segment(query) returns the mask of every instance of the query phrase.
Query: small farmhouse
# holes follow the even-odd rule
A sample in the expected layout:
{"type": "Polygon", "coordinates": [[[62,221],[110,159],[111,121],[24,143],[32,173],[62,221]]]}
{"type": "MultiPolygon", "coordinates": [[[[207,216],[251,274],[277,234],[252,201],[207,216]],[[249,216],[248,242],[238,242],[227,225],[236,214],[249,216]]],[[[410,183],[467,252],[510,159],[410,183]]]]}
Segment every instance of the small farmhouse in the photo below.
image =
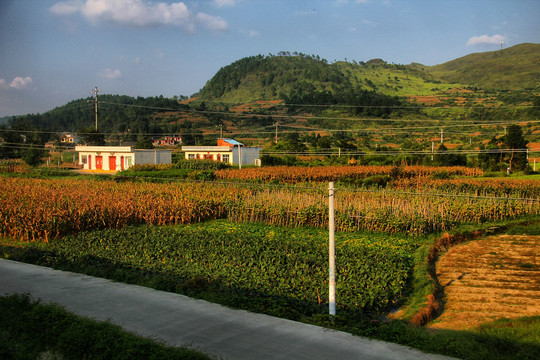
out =
{"type": "Polygon", "coordinates": [[[185,152],[185,159],[199,159],[219,161],[234,165],[260,165],[259,155],[262,148],[260,147],[248,147],[238,141],[231,139],[218,139],[217,146],[183,146],[181,150],[185,152]]]}
{"type": "Polygon", "coordinates": [[[172,164],[172,150],[152,150],[135,149],[130,146],[76,146],[75,150],[79,153],[79,164],[84,170],[103,171],[120,171],[125,170],[136,164],[172,164]]]}
{"type": "Polygon", "coordinates": [[[152,142],[154,146],[176,146],[182,143],[182,138],[178,135],[172,135],[174,136],[165,137],[158,139],[153,140],[153,142],[152,142]]]}
{"type": "Polygon", "coordinates": [[[70,133],[63,132],[60,137],[60,141],[62,145],[67,145],[74,146],[79,142],[79,138],[77,136],[70,133]]]}

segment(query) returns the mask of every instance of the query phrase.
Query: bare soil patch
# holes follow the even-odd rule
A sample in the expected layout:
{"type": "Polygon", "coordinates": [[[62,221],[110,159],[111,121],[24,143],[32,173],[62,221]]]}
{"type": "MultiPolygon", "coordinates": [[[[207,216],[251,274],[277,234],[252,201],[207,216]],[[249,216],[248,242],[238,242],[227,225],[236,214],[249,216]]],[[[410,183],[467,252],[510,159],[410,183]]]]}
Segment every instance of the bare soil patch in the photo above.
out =
{"type": "Polygon", "coordinates": [[[529,236],[499,235],[455,246],[439,259],[436,269],[439,282],[444,287],[445,301],[444,313],[437,319],[427,326],[430,328],[465,329],[501,318],[514,318],[540,315],[540,269],[539,262],[540,236],[529,236]]]}

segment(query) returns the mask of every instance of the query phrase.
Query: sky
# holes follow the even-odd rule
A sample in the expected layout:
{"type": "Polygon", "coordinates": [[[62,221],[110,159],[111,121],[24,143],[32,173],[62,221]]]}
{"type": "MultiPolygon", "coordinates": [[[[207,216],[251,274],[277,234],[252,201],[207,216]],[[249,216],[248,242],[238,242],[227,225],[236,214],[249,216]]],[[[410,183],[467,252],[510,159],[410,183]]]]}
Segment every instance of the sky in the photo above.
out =
{"type": "Polygon", "coordinates": [[[490,51],[523,43],[540,43],[540,0],[237,0],[0,0],[0,117],[45,112],[73,100],[91,96],[91,90],[98,86],[99,94],[115,94],[135,96],[159,96],[192,95],[201,89],[219,69],[247,56],[275,54],[285,51],[317,55],[330,61],[366,61],[379,57],[389,63],[406,64],[417,62],[426,65],[440,64],[472,53],[490,51]]]}

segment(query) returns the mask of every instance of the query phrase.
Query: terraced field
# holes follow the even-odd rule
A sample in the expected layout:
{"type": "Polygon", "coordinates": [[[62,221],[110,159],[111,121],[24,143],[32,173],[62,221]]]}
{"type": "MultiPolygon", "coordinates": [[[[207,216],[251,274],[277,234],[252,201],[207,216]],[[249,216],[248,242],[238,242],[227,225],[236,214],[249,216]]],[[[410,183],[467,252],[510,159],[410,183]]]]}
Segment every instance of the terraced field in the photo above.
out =
{"type": "Polygon", "coordinates": [[[463,329],[472,327],[501,318],[516,318],[526,316],[540,316],[540,266],[539,262],[540,236],[522,236],[500,235],[456,246],[450,250],[439,261],[437,265],[437,275],[440,283],[444,288],[446,299],[445,309],[442,315],[428,327],[430,328],[463,329]]]}

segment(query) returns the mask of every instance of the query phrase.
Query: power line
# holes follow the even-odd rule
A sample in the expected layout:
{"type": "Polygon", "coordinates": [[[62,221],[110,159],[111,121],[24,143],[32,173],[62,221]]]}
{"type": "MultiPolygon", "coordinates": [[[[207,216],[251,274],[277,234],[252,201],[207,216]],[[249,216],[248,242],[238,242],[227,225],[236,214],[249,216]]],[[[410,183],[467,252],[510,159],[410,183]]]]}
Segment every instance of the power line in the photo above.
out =
{"type": "Polygon", "coordinates": [[[459,149],[433,152],[426,150],[414,150],[408,151],[404,150],[388,151],[338,151],[339,149],[333,149],[323,150],[319,149],[312,152],[308,151],[300,151],[296,152],[292,151],[268,150],[262,150],[260,154],[267,155],[284,155],[307,156],[373,156],[382,155],[380,156],[413,155],[464,155],[491,154],[526,153],[533,153],[540,152],[540,146],[539,148],[523,149],[487,149],[481,150],[469,149],[459,149]]]}
{"type": "MultiPolygon", "coordinates": [[[[187,110],[183,109],[162,107],[155,107],[142,105],[117,103],[101,101],[103,103],[121,106],[143,108],[166,111],[176,111],[186,113],[205,114],[222,115],[228,117],[265,117],[270,118],[293,119],[337,120],[344,121],[356,121],[387,122],[401,122],[424,121],[428,121],[432,122],[439,121],[449,121],[442,119],[392,119],[370,118],[338,117],[305,116],[301,115],[289,115],[269,114],[247,113],[241,113],[210,110],[201,110],[191,109],[187,110]]],[[[468,119],[454,121],[461,121],[459,122],[468,121],[478,121],[480,120],[468,119]]],[[[385,106],[361,106],[366,107],[385,108],[385,106]]],[[[310,104],[313,106],[328,106],[326,105],[310,104]]]]}
{"type": "MultiPolygon", "coordinates": [[[[189,102],[200,103],[210,103],[236,106],[240,106],[248,104],[253,104],[268,105],[286,107],[321,107],[354,108],[362,107],[363,108],[380,108],[403,109],[437,109],[441,108],[445,109],[456,108],[490,109],[492,108],[480,105],[471,105],[467,106],[459,105],[444,105],[436,106],[411,103],[403,106],[387,105],[360,105],[338,104],[308,104],[286,103],[283,99],[272,100],[265,100],[259,99],[250,101],[246,103],[242,103],[229,101],[196,99],[189,102]],[[273,103],[273,102],[280,100],[280,103],[273,103]]],[[[493,108],[497,109],[504,108],[536,108],[540,106],[520,104],[518,105],[499,105],[493,108]]]]}

